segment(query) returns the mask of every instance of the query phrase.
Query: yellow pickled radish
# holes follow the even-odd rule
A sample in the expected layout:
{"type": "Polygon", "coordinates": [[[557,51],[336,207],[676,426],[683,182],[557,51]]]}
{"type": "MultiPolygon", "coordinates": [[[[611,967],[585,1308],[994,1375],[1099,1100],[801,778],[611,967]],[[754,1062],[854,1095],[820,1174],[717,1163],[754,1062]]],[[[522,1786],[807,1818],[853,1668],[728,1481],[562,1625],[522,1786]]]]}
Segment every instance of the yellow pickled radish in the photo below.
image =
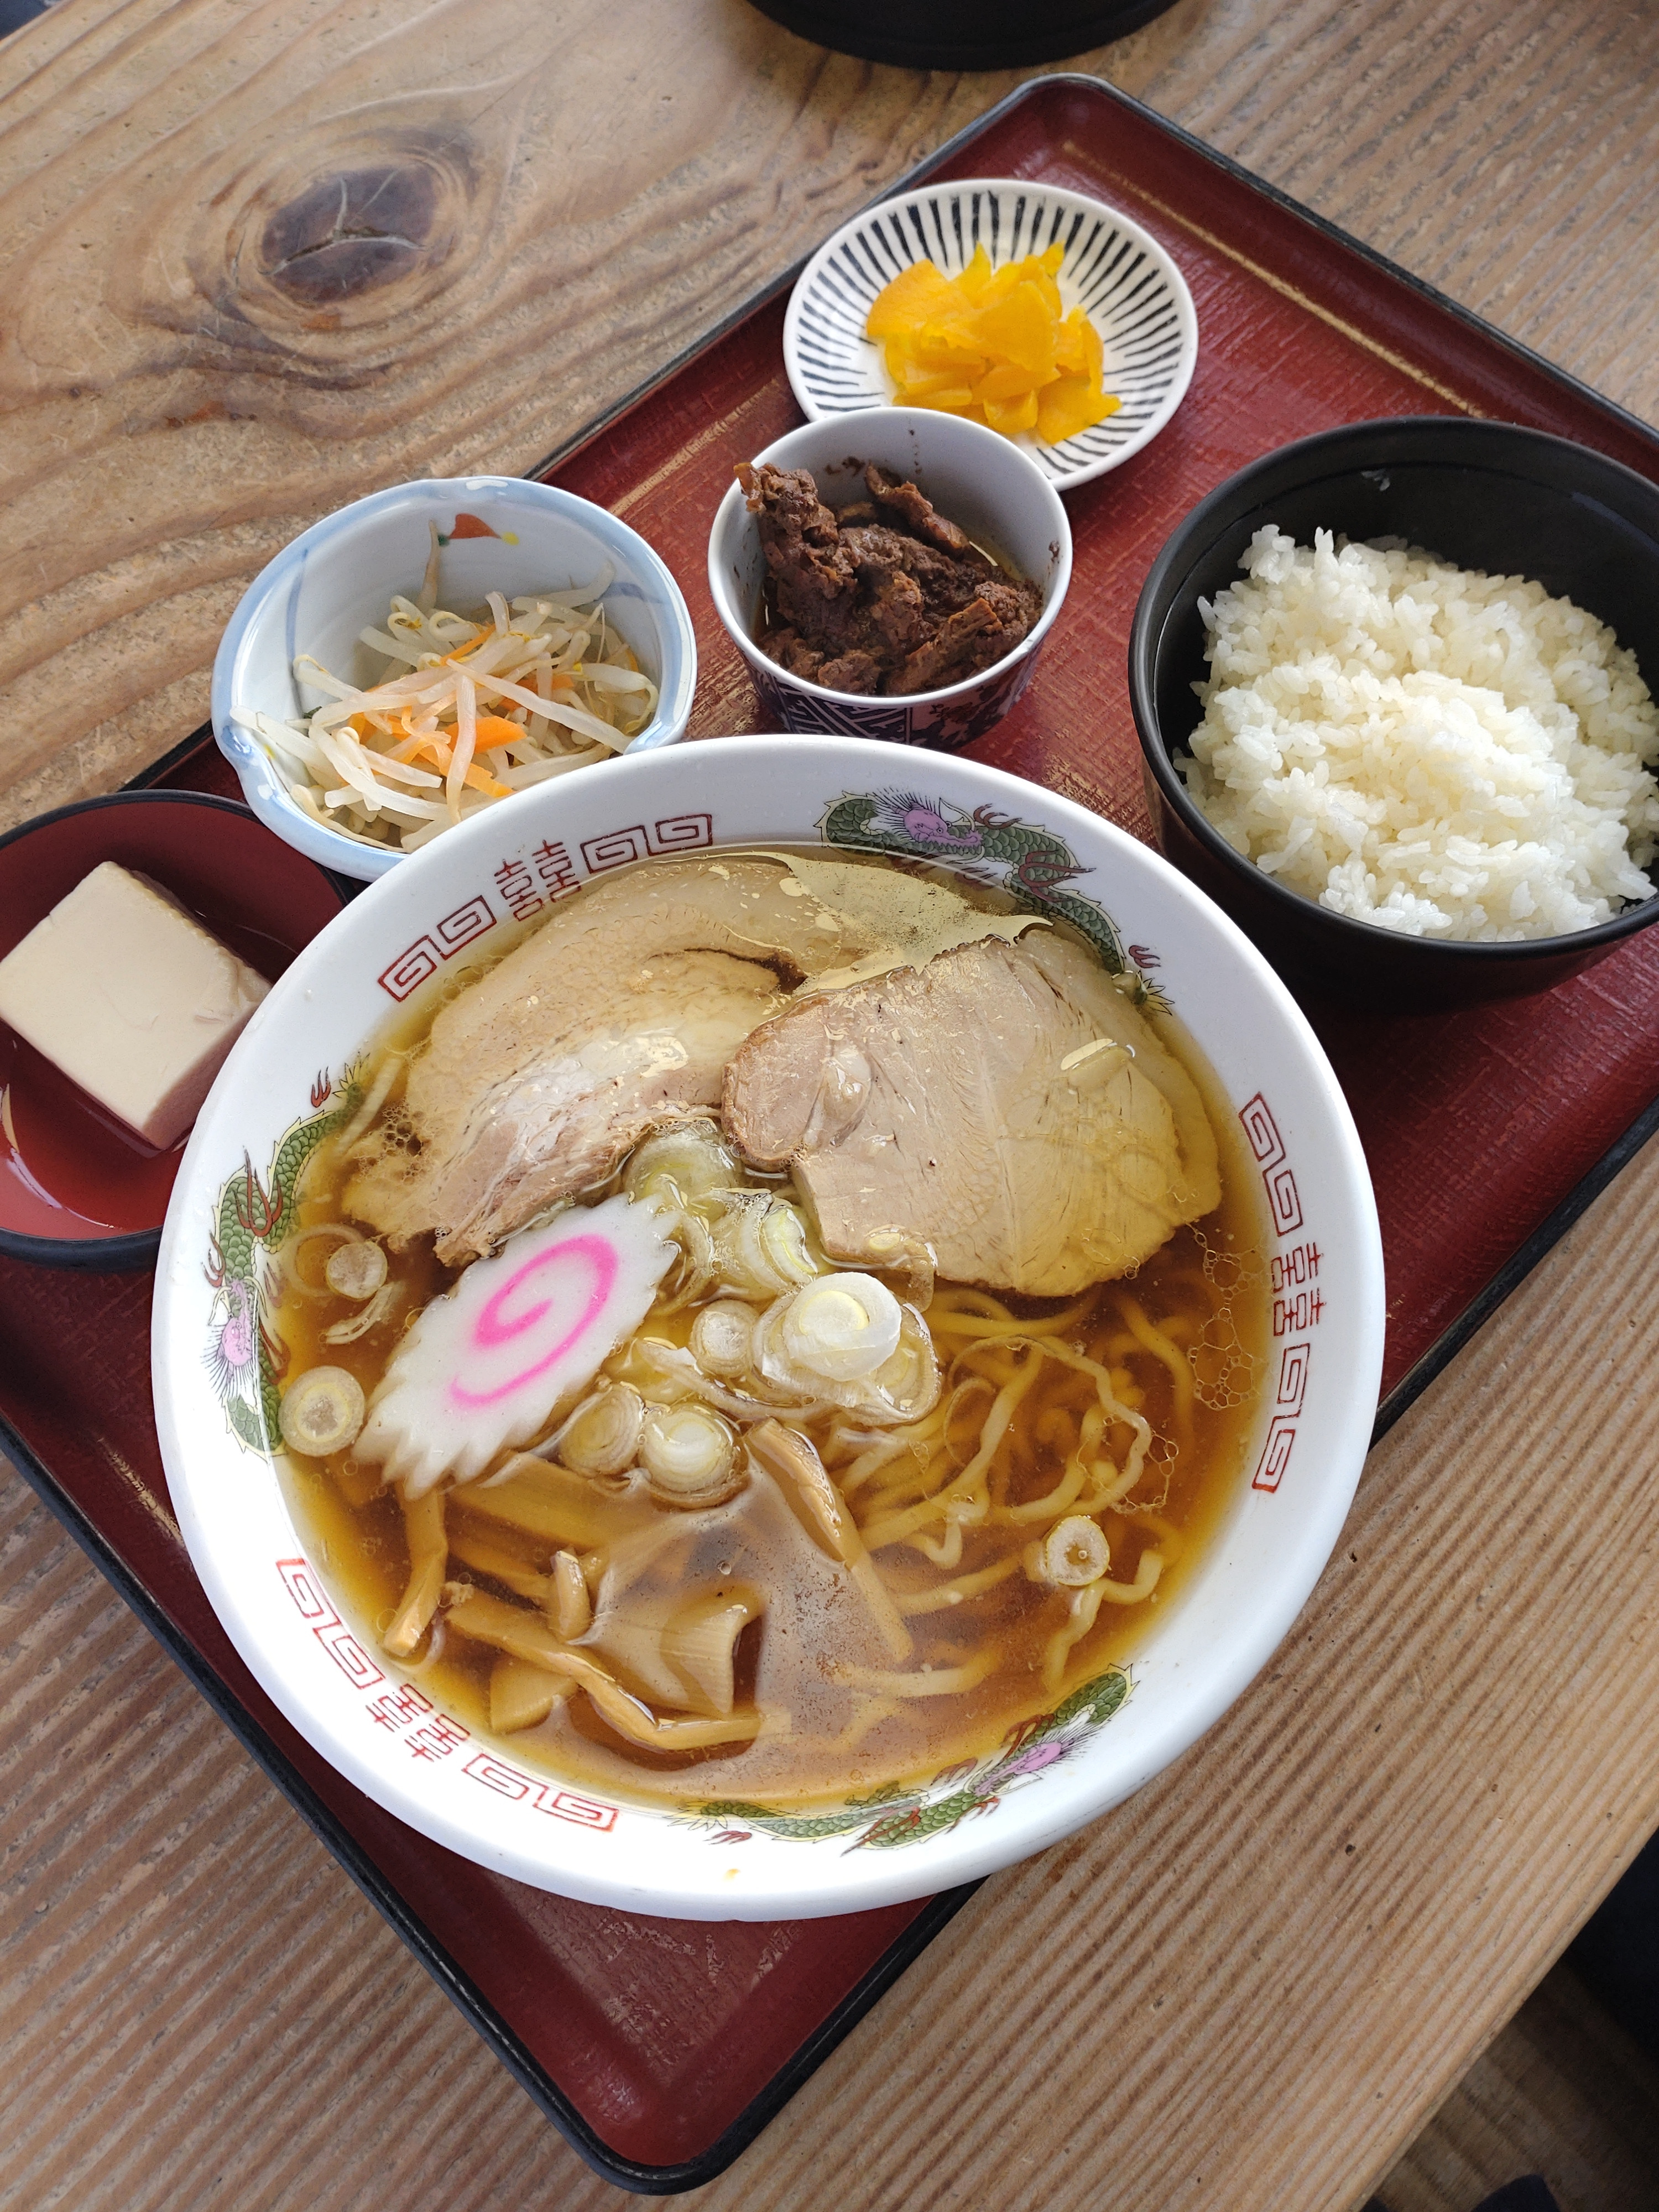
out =
{"type": "Polygon", "coordinates": [[[900,404],[933,409],[957,415],[965,416],[976,411],[972,388],[963,385],[941,385],[920,392],[907,389],[902,393],[900,404]]]}
{"type": "Polygon", "coordinates": [[[990,427],[1010,437],[1036,429],[1039,419],[1040,398],[1036,392],[1029,392],[1024,395],[1004,401],[988,399],[983,403],[986,419],[990,427]]]}
{"type": "Polygon", "coordinates": [[[1056,380],[1036,396],[1035,428],[1040,439],[1048,445],[1059,444],[1118,411],[1120,404],[1114,396],[1103,394],[1088,379],[1074,376],[1056,380]]]}
{"type": "Polygon", "coordinates": [[[1001,403],[1024,398],[1037,389],[1036,380],[1030,371],[1011,364],[989,370],[975,388],[975,396],[981,405],[994,400],[1001,403]]]}
{"type": "Polygon", "coordinates": [[[879,293],[868,314],[866,334],[881,345],[899,404],[925,407],[979,421],[1012,438],[1033,432],[1046,443],[1060,442],[1116,411],[1120,404],[1103,386],[1103,348],[1098,333],[1080,306],[1066,312],[1056,282],[1064,251],[1057,242],[1043,252],[994,268],[982,243],[958,276],[947,278],[929,259],[913,264],[879,293]]]}
{"type": "Polygon", "coordinates": [[[930,259],[912,264],[884,288],[871,307],[866,328],[868,336],[878,341],[891,336],[902,336],[921,324],[951,309],[958,299],[953,283],[944,276],[930,259]]]}
{"type": "Polygon", "coordinates": [[[957,279],[950,280],[959,290],[962,295],[970,301],[977,301],[989,283],[994,272],[988,254],[983,244],[976,245],[973,257],[957,279]]]}
{"type": "Polygon", "coordinates": [[[1035,283],[1021,283],[1003,298],[981,308],[975,318],[977,334],[988,351],[1045,380],[1054,374],[1055,318],[1035,283]]]}
{"type": "Polygon", "coordinates": [[[1092,334],[1092,327],[1079,307],[1064,318],[1055,336],[1055,368],[1060,374],[1087,375],[1090,370],[1086,333],[1092,334]]]}

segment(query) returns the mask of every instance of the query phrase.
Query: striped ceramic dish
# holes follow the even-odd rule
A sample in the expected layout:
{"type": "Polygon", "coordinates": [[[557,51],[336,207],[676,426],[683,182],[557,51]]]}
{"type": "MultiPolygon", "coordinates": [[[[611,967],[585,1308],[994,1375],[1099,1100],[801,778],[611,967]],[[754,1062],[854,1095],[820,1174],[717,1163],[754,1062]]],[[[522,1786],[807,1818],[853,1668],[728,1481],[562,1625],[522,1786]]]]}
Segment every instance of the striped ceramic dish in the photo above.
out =
{"type": "Polygon", "coordinates": [[[1174,260],[1143,228],[1103,203],[1079,194],[1016,179],[971,179],[926,186],[867,210],[831,236],[807,264],[792,294],[784,332],[785,366],[797,400],[810,418],[819,419],[892,404],[896,393],[878,347],[863,336],[869,306],[884,286],[909,264],[928,257],[948,276],[962,270],[981,240],[994,266],[1061,242],[1065,251],[1058,281],[1066,306],[1082,305],[1103,341],[1105,386],[1123,402],[1118,414],[1052,447],[1028,434],[1018,440],[1060,488],[1067,488],[1117,467],[1152,440],[1173,415],[1189,384],[1197,354],[1197,320],[1190,293],[1174,260]]]}

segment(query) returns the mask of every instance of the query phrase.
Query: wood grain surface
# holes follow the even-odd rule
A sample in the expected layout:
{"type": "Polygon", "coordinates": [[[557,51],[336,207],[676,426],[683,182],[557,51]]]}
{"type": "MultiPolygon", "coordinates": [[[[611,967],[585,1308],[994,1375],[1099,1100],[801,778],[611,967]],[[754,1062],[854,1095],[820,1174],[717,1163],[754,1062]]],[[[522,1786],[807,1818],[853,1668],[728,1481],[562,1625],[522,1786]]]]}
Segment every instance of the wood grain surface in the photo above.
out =
{"type": "MultiPolygon", "coordinates": [[[[0,50],[0,456],[11,495],[0,564],[0,818],[118,781],[200,720],[216,633],[252,569],[315,514],[374,484],[432,470],[526,467],[649,375],[1012,81],[874,70],[803,46],[732,0],[462,0],[396,14],[371,0],[64,0],[0,50]]],[[[1659,1158],[1643,1158],[1373,1455],[1344,1547],[1275,1665],[1208,1741],[1128,1808],[983,1892],[706,2200],[737,2207],[1328,2208],[1358,2204],[1517,2004],[1659,1816],[1659,1778],[1643,1753],[1658,1677],[1651,1441],[1659,1364],[1646,1320],[1659,1243],[1659,1158]]],[[[5,1997],[0,2205],[97,2212],[353,2212],[619,2205],[564,2147],[26,1491],[8,1477],[0,1498],[0,1984],[5,1997]]],[[[1650,209],[1659,111],[1659,9],[1522,0],[1182,0],[1136,37],[1085,61],[1652,420],[1659,416],[1659,241],[1650,209]]]]}
{"type": "MultiPolygon", "coordinates": [[[[826,56],[732,0],[62,0],[0,54],[0,455],[8,526],[0,551],[0,825],[124,780],[205,717],[208,670],[221,629],[252,573],[298,529],[341,501],[416,474],[530,468],[786,270],[842,217],[1007,89],[1015,76],[933,76],[826,56]]],[[[1659,276],[1659,230],[1648,218],[1658,134],[1659,16],[1652,7],[1421,0],[1181,0],[1168,15],[1082,64],[1094,67],[1642,413],[1659,411],[1651,310],[1659,276]]]]}

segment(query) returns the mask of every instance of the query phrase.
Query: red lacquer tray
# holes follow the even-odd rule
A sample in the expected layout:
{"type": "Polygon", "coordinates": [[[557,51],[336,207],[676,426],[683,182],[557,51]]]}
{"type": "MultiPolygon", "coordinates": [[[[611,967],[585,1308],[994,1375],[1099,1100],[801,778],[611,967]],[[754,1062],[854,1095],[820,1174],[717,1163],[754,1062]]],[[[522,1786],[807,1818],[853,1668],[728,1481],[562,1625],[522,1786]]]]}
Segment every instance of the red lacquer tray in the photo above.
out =
{"type": "MultiPolygon", "coordinates": [[[[489,1875],[412,1833],[337,1778],[286,1725],[240,1666],[195,1582],[171,1521],[148,1403],[149,1279],[61,1276],[0,1261],[0,1442],[557,2125],[613,2181],[662,2192],[705,2182],[728,2162],[955,1909],[963,1894],[830,1922],[690,1928],[564,1903],[489,1875]]],[[[1168,245],[1189,279],[1200,320],[1200,368],[1181,413],[1152,446],[1122,469],[1068,496],[1077,562],[1068,606],[1018,708],[973,751],[1150,836],[1123,672],[1133,601],[1153,556],[1182,514],[1240,465],[1289,440],[1346,419],[1463,410],[1554,429],[1659,477],[1659,438],[1106,86],[1064,76],[1026,86],[919,174],[1022,176],[1085,190],[1126,210],[1168,245]]],[[[1390,1283],[1382,1425],[1393,1417],[1659,1121],[1659,930],[1546,997],[1456,1016],[1372,1018],[1310,1004],[1360,1124],[1379,1198],[1390,1283]]],[[[666,557],[689,599],[703,658],[693,735],[756,727],[754,693],[708,600],[706,532],[732,466],[799,421],[781,366],[781,301],[774,298],[718,337],[543,473],[625,515],[666,557]]],[[[192,742],[151,780],[228,792],[229,773],[216,754],[192,742]]]]}

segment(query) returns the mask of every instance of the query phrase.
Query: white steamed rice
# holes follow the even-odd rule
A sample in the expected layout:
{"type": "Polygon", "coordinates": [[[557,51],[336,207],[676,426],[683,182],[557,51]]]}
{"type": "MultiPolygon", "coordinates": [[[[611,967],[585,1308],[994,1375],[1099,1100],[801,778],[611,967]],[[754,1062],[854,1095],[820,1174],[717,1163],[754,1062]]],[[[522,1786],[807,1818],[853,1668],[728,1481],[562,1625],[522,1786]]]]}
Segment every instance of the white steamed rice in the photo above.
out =
{"type": "Polygon", "coordinates": [[[1498,941],[1550,937],[1593,926],[1655,890],[1644,872],[1659,846],[1659,714],[1632,653],[1594,617],[1534,582],[1462,570],[1419,550],[1335,542],[1322,530],[1310,550],[1271,525],[1256,532],[1243,563],[1247,578],[1200,605],[1208,635],[1209,678],[1196,688],[1206,714],[1178,767],[1196,804],[1231,845],[1282,883],[1333,911],[1396,931],[1450,940],[1498,941]]]}

